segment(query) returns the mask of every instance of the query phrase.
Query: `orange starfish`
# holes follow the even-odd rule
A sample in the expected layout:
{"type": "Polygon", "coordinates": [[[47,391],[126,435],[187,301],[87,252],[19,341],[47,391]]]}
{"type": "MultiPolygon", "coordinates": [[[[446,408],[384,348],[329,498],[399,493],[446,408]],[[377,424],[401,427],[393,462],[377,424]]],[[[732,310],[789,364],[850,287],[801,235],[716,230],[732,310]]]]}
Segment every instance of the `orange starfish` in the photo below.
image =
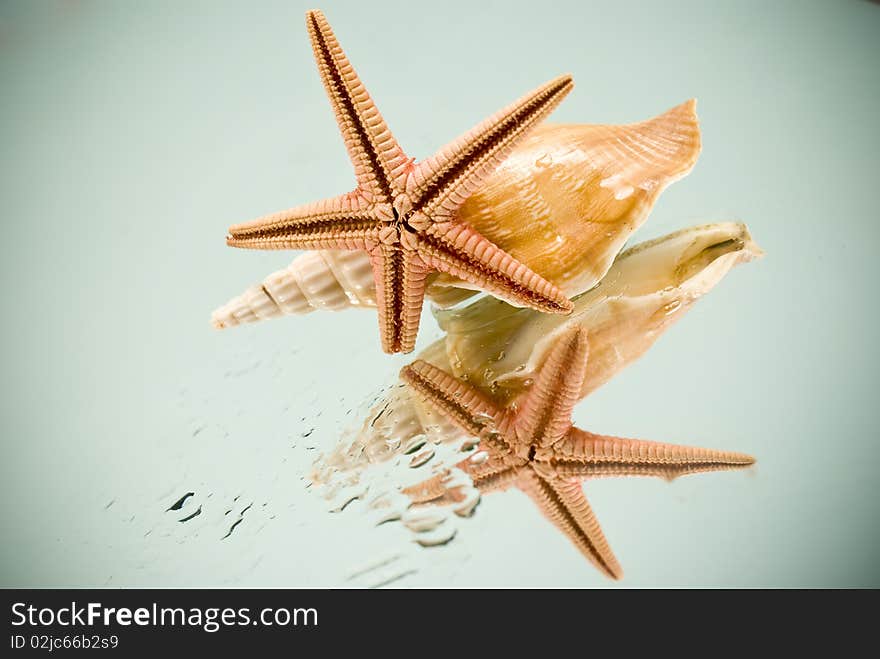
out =
{"type": "MultiPolygon", "coordinates": [[[[504,410],[476,388],[421,360],[403,368],[400,376],[441,413],[447,416],[468,434],[480,437],[479,452],[455,466],[468,474],[477,488],[484,493],[516,486],[528,494],[542,511],[601,572],[614,579],[622,577],[622,571],[584,495],[580,480],[604,476],[657,476],[669,479],[690,473],[741,468],[754,463],[754,458],[744,454],[599,435],[573,427],[570,418],[586,373],[588,352],[587,331],[575,327],[555,343],[529,391],[519,404],[504,410]]],[[[402,491],[416,504],[443,499],[456,499],[454,488],[446,488],[452,474],[448,471],[402,491]]]]}
{"type": "Polygon", "coordinates": [[[382,345],[385,352],[410,352],[414,347],[428,274],[435,270],[458,277],[517,305],[555,313],[569,313],[572,304],[560,290],[457,218],[458,208],[497,167],[526,132],[548,115],[573,87],[571,76],[558,77],[516,101],[437,152],[434,156],[417,164],[404,154],[339,45],[321,11],[307,12],[307,24],[320,73],[356,173],[357,189],[341,196],[290,209],[230,228],[227,242],[229,246],[262,249],[329,249],[364,250],[370,255],[375,283],[382,345]]]}

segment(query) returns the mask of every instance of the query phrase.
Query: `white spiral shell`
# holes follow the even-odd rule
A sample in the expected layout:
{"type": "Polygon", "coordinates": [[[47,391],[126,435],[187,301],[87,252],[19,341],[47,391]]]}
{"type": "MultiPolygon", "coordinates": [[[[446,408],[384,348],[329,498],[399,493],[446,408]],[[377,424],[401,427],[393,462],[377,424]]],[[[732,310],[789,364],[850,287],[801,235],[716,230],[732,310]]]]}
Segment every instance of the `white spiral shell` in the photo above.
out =
{"type": "Polygon", "coordinates": [[[260,284],[254,285],[213,312],[211,320],[215,328],[219,329],[285,315],[309,313],[316,310],[337,310],[351,306],[376,307],[372,268],[368,256],[364,253],[333,250],[319,250],[305,253],[295,258],[289,266],[270,275],[260,284]]]}

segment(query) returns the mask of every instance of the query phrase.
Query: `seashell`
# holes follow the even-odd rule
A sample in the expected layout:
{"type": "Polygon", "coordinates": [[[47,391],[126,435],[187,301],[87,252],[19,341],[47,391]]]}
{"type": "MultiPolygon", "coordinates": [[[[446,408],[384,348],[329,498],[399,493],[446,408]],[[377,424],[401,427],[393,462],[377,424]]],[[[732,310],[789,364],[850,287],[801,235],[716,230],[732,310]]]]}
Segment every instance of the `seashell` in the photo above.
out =
{"type": "MultiPolygon", "coordinates": [[[[589,289],[602,278],[628,238],[644,221],[663,189],[692,170],[701,148],[695,100],[690,100],[650,120],[627,125],[540,125],[511,153],[481,190],[470,197],[460,209],[461,216],[493,242],[572,296],[589,289]]],[[[470,285],[439,274],[427,290],[438,306],[460,302],[462,295],[443,291],[449,287],[466,288],[470,285]]]]}
{"type": "Polygon", "coordinates": [[[484,298],[462,309],[436,312],[438,321],[447,334],[445,339],[446,359],[454,374],[484,388],[502,403],[509,403],[528,387],[531,378],[542,362],[547,349],[559,334],[577,324],[589,331],[590,366],[580,394],[582,398],[603,384],[646,351],[661,334],[687,311],[694,302],[716,285],[733,266],[759,257],[764,253],[753,241],[745,225],[737,223],[720,223],[690,228],[637,245],[621,254],[598,287],[574,298],[574,311],[568,316],[552,316],[516,308],[491,298],[484,298]],[[500,360],[492,357],[502,352],[500,360]]]}
{"type": "MultiPolygon", "coordinates": [[[[695,163],[702,145],[693,99],[647,121],[626,125],[540,124],[514,150],[482,187],[460,209],[461,219],[571,296],[590,288],[600,280],[629,236],[641,225],[664,187],[687,174],[695,163]]],[[[375,306],[375,290],[369,257],[366,253],[325,250],[300,254],[288,267],[273,274],[214,312],[211,320],[217,329],[289,314],[304,314],[318,309],[338,310],[354,306],[375,306]]],[[[468,284],[448,275],[434,274],[429,279],[427,294],[439,307],[450,307],[477,293],[468,284]]]]}
{"type": "MultiPolygon", "coordinates": [[[[749,261],[763,255],[742,223],[721,223],[690,228],[634,246],[620,255],[600,285],[574,299],[575,309],[570,316],[551,316],[517,308],[492,298],[483,298],[460,309],[434,312],[447,335],[421,352],[418,357],[477,384],[503,404],[510,403],[531,384],[531,380],[553,338],[576,323],[589,331],[590,367],[580,396],[586,396],[644,353],[662,333],[698,299],[714,287],[734,265],[749,261]]],[[[463,434],[448,421],[444,426],[407,387],[394,387],[389,396],[379,400],[369,415],[371,420],[380,409],[387,424],[365,424],[354,441],[362,447],[384,441],[389,433],[397,433],[403,443],[426,432],[435,443],[459,441],[463,434]]],[[[363,463],[349,446],[346,461],[333,452],[328,458],[341,470],[352,469],[363,463]]],[[[487,457],[480,450],[469,457],[477,462],[487,457]]]]}
{"type": "Polygon", "coordinates": [[[338,310],[352,306],[376,307],[375,292],[372,269],[366,253],[333,250],[308,251],[296,257],[289,266],[270,275],[260,284],[254,285],[213,312],[212,323],[217,329],[293,314],[305,314],[317,310],[338,310]]]}

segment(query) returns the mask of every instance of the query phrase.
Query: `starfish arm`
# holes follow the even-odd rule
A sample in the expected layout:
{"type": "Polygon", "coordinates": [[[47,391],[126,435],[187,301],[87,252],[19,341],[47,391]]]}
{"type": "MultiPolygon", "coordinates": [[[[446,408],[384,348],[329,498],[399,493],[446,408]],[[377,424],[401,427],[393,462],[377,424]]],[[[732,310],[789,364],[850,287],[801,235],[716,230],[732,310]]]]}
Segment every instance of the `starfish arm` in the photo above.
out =
{"type": "Polygon", "coordinates": [[[586,372],[588,352],[588,336],[584,328],[576,327],[562,335],[552,347],[533,383],[521,403],[514,423],[517,439],[527,445],[535,445],[540,448],[546,447],[564,438],[571,427],[572,412],[580,397],[581,386],[586,372]]]}
{"type": "Polygon", "coordinates": [[[416,165],[407,181],[407,191],[413,201],[413,208],[436,220],[450,219],[464,202],[497,167],[505,159],[516,143],[557,106],[574,86],[571,76],[566,74],[546,83],[495,114],[443,148],[432,157],[416,165]]]}
{"type": "Polygon", "coordinates": [[[427,265],[437,271],[444,272],[464,280],[516,306],[527,307],[550,313],[569,313],[572,308],[572,303],[559,288],[546,280],[464,223],[448,222],[431,226],[418,237],[420,255],[427,265]]]}
{"type": "MultiPolygon", "coordinates": [[[[469,476],[473,485],[483,494],[502,491],[516,484],[518,469],[508,460],[499,455],[491,456],[484,460],[475,461],[473,456],[478,456],[479,452],[453,466],[469,476]]],[[[416,484],[402,489],[401,493],[409,498],[412,505],[421,505],[429,503],[442,503],[454,498],[461,485],[453,479],[451,469],[445,469],[440,473],[416,484]]]]}
{"type": "Polygon", "coordinates": [[[354,167],[359,188],[370,195],[373,201],[392,202],[395,196],[394,189],[400,189],[410,162],[391,133],[371,98],[339,44],[328,22],[320,10],[307,11],[306,21],[320,75],[345,142],[346,148],[354,167]]]}
{"type": "Polygon", "coordinates": [[[376,299],[383,350],[387,353],[412,352],[418,331],[426,284],[427,270],[414,251],[403,249],[396,245],[388,245],[381,243],[369,250],[376,287],[376,299]]]}
{"type": "Polygon", "coordinates": [[[518,459],[510,454],[502,454],[491,451],[484,461],[474,462],[481,453],[478,452],[465,461],[460,462],[457,466],[469,475],[474,485],[484,494],[503,491],[516,484],[520,468],[526,464],[525,460],[518,459]]]}
{"type": "Polygon", "coordinates": [[[522,469],[520,475],[518,485],[535,503],[544,515],[566,535],[585,557],[607,576],[615,580],[622,578],[622,570],[609,545],[584,495],[580,482],[542,476],[533,469],[522,469]]]}
{"type": "Polygon", "coordinates": [[[567,478],[584,478],[610,476],[653,476],[671,480],[683,475],[712,471],[742,469],[754,464],[755,460],[752,456],[740,453],[600,435],[573,428],[567,437],[546,450],[538,453],[536,459],[544,461],[551,459],[555,473],[567,478]]]}
{"type": "Polygon", "coordinates": [[[476,389],[446,372],[422,360],[417,360],[401,369],[400,376],[439,413],[446,416],[464,431],[473,436],[479,436],[488,425],[497,426],[504,417],[503,411],[476,389]]]}
{"type": "Polygon", "coordinates": [[[280,249],[335,249],[348,250],[365,249],[368,244],[375,244],[382,224],[375,216],[370,205],[357,193],[350,193],[345,195],[308,204],[265,216],[249,222],[231,226],[227,236],[227,244],[234,247],[269,250],[280,249]]]}

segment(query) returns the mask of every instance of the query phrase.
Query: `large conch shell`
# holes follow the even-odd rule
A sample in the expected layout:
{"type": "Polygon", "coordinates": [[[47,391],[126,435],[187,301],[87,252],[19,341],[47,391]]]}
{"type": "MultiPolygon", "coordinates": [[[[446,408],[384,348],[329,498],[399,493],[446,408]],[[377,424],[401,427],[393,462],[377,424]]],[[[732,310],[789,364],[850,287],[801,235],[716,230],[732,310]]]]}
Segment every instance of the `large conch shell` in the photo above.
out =
{"type": "MultiPolygon", "coordinates": [[[[571,296],[589,289],[601,279],[630,235],[642,224],[663,189],[692,170],[700,151],[700,136],[694,101],[690,100],[648,121],[619,126],[574,124],[570,125],[541,124],[518,145],[478,192],[471,196],[459,211],[462,220],[571,296]]],[[[214,327],[222,328],[288,314],[303,314],[319,309],[336,310],[353,306],[375,306],[375,295],[369,258],[365,253],[328,250],[299,255],[292,263],[212,313],[214,327]]],[[[451,306],[474,294],[464,282],[450,276],[434,274],[430,280],[427,293],[437,306],[451,306]]]]}
{"type": "MultiPolygon", "coordinates": [[[[694,227],[634,246],[620,254],[599,286],[574,298],[574,311],[568,316],[545,315],[529,309],[519,309],[492,298],[483,298],[463,308],[435,312],[446,335],[417,356],[478,386],[499,403],[510,404],[527,390],[556,336],[576,325],[587,330],[590,349],[590,366],[581,391],[582,398],[606,382],[649,349],[656,339],[688,310],[694,302],[714,287],[732,267],[763,255],[743,224],[728,222],[694,227]]],[[[354,442],[343,445],[323,460],[324,472],[319,472],[318,479],[396,455],[398,450],[389,448],[389,439],[402,448],[421,435],[436,442],[454,441],[462,436],[429,409],[404,386],[397,386],[375,406],[354,442]]]]}
{"type": "MultiPolygon", "coordinates": [[[[643,223],[661,192],[671,183],[688,174],[695,164],[700,150],[700,132],[695,111],[696,103],[693,99],[647,121],[622,126],[546,124],[538,127],[502,164],[480,192],[470,197],[461,209],[462,217],[490,240],[572,296],[591,288],[603,277],[630,235],[643,223]]],[[[446,275],[438,275],[429,288],[429,294],[442,302],[442,288],[471,286],[446,275]]]]}

